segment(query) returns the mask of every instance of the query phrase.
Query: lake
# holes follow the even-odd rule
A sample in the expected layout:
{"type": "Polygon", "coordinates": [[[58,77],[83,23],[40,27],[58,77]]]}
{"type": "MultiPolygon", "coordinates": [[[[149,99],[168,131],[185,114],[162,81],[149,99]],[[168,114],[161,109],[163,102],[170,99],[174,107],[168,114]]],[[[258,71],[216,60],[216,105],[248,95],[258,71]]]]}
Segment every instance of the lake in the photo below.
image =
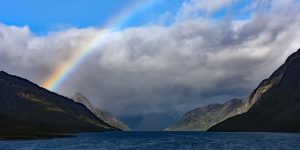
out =
{"type": "Polygon", "coordinates": [[[76,149],[93,150],[103,150],[124,149],[133,150],[140,149],[144,150],[157,149],[159,150],[168,149],[172,150],[177,149],[189,149],[193,150],[198,149],[238,149],[236,150],[246,149],[300,149],[300,134],[284,133],[227,133],[205,132],[104,132],[100,133],[82,133],[73,138],[62,138],[45,140],[11,141],[0,141],[0,149],[3,150],[28,149],[32,150],[35,149],[44,150],[61,149],[72,150],[76,149]]]}

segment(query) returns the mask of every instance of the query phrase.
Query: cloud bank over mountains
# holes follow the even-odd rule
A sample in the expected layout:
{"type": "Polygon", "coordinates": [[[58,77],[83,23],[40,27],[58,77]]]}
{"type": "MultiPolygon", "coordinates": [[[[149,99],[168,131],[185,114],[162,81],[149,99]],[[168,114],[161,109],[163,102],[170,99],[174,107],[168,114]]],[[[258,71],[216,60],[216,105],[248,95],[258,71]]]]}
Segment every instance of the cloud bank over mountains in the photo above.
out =
{"type": "MultiPolygon", "coordinates": [[[[270,0],[257,0],[240,11],[251,12],[250,16],[245,19],[237,19],[226,15],[222,19],[211,17],[220,10],[228,8],[236,2],[235,0],[223,0],[215,2],[190,0],[184,2],[176,15],[172,16],[174,21],[170,26],[151,25],[136,27],[110,32],[110,39],[100,48],[91,54],[68,78],[62,87],[56,92],[69,96],[78,91],[82,92],[95,104],[101,108],[116,114],[127,114],[141,112],[184,111],[213,102],[221,102],[230,98],[243,97],[263,79],[269,76],[272,71],[284,62],[285,58],[300,47],[300,16],[297,10],[300,3],[295,0],[276,1],[270,0]]],[[[80,29],[76,28],[71,28],[43,35],[34,35],[28,27],[19,27],[0,24],[0,69],[11,73],[22,76],[41,84],[53,70],[73,53],[86,46],[102,29],[94,27],[80,29]]]]}

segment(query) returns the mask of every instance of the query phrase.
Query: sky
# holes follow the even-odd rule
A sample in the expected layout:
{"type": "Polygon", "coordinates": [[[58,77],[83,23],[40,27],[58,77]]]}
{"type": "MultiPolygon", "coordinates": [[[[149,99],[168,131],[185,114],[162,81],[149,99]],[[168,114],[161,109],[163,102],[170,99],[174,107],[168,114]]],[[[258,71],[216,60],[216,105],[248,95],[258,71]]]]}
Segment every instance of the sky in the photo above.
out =
{"type": "MultiPolygon", "coordinates": [[[[34,34],[46,34],[53,31],[66,29],[72,27],[80,28],[91,27],[96,27],[100,28],[104,25],[106,21],[113,17],[123,9],[134,3],[147,0],[124,0],[126,1],[114,0],[105,1],[93,0],[54,0],[49,1],[41,0],[12,0],[10,1],[1,1],[0,13],[1,22],[7,25],[28,26],[34,34]]],[[[132,16],[127,22],[123,24],[122,28],[142,25],[151,23],[156,17],[166,12],[175,13],[180,6],[183,0],[174,0],[170,1],[162,0],[154,0],[150,6],[132,16]]]]}
{"type": "Polygon", "coordinates": [[[81,92],[95,105],[116,115],[157,112],[183,112],[212,103],[220,103],[235,98],[245,98],[265,78],[281,65],[289,55],[300,48],[300,15],[297,11],[300,5],[300,1],[294,0],[220,0],[216,1],[198,0],[126,0],[122,1],[116,0],[105,1],[93,0],[62,1],[54,0],[50,1],[38,0],[12,0],[8,1],[1,1],[0,10],[0,70],[26,78],[57,93],[70,97],[76,92],[81,92]],[[72,69],[67,73],[63,70],[64,76],[54,89],[43,85],[61,66],[72,69]],[[80,60],[76,57],[72,58],[77,53],[80,60]]]}

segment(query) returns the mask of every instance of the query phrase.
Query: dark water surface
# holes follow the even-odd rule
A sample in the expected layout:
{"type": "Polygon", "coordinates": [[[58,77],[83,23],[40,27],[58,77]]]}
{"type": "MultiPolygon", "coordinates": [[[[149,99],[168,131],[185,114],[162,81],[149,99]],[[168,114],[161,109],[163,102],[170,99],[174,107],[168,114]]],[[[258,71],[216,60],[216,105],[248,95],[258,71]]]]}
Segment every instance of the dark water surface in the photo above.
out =
{"type": "Polygon", "coordinates": [[[238,150],[249,149],[278,149],[282,150],[291,149],[300,149],[300,134],[278,133],[225,133],[203,132],[106,132],[102,133],[83,133],[74,138],[53,139],[47,140],[17,141],[0,141],[0,150],[30,149],[46,150],[59,149],[74,150],[78,149],[89,150],[103,150],[126,149],[134,150],[139,149],[145,150],[152,149],[156,149],[161,150],[168,149],[172,150],[177,149],[183,149],[181,150],[189,149],[193,150],[202,149],[234,149],[238,150]]]}

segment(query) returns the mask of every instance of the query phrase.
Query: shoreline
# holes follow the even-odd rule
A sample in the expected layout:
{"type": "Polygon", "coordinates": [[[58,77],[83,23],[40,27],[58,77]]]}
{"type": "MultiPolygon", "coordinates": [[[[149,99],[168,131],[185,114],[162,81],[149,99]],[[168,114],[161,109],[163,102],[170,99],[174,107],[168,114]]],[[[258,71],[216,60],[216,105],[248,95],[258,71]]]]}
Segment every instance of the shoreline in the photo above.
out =
{"type": "Polygon", "coordinates": [[[46,140],[58,138],[73,138],[78,137],[72,134],[45,134],[43,135],[0,135],[0,141],[11,141],[28,140],[46,140]]]}

